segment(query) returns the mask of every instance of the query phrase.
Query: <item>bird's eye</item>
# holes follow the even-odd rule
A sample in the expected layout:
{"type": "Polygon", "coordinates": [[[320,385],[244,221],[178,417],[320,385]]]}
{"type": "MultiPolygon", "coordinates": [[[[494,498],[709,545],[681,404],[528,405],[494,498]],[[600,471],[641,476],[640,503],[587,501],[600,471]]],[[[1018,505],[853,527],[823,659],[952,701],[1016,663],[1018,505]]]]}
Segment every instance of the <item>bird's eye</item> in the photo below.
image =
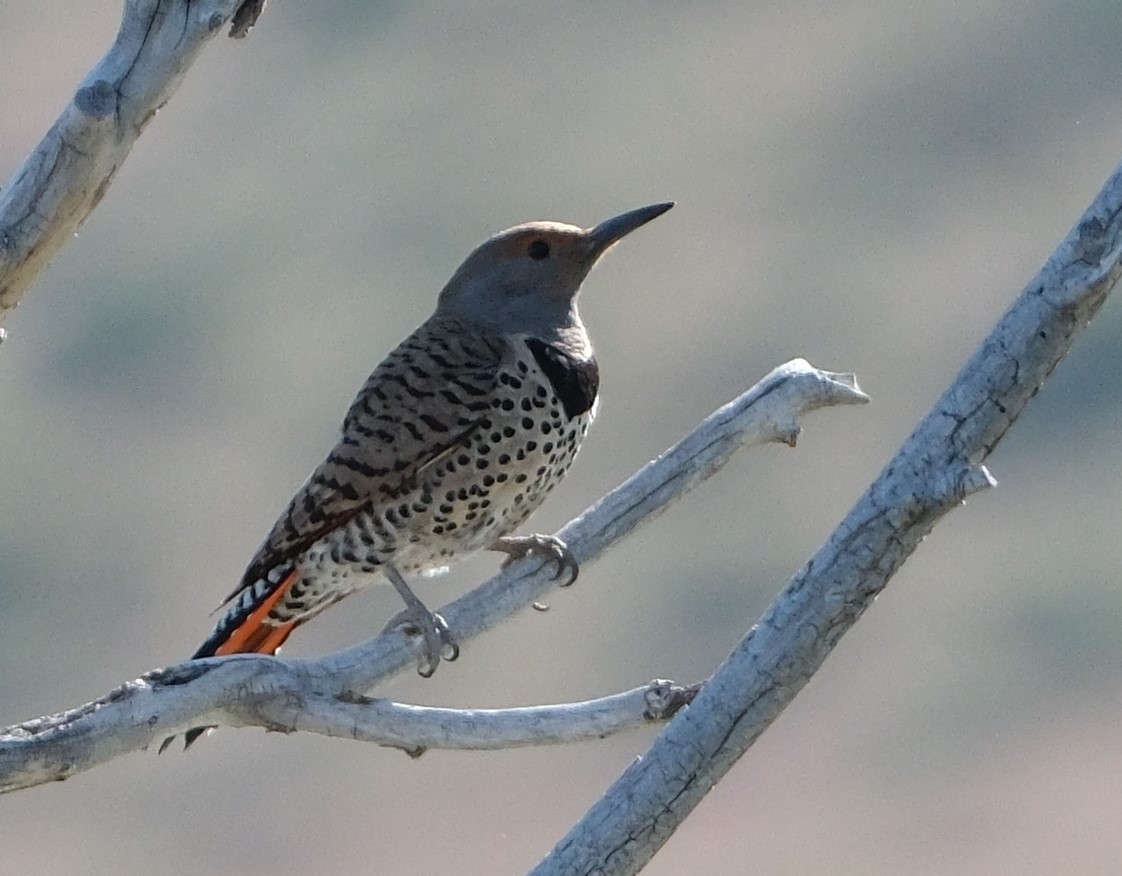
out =
{"type": "Polygon", "coordinates": [[[542,260],[548,257],[550,252],[549,244],[545,240],[537,239],[530,244],[527,252],[530,258],[534,260],[542,260]]]}

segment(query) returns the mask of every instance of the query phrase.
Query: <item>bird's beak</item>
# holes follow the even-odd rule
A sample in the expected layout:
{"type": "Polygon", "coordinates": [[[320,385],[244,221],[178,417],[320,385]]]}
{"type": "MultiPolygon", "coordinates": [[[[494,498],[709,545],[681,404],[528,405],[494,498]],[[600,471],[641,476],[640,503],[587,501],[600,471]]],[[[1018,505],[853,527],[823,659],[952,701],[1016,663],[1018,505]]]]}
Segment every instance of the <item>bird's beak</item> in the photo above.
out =
{"type": "Polygon", "coordinates": [[[604,221],[588,231],[588,238],[591,243],[594,256],[598,257],[612,245],[626,235],[665,213],[674,206],[674,202],[665,202],[632,210],[604,221]]]}

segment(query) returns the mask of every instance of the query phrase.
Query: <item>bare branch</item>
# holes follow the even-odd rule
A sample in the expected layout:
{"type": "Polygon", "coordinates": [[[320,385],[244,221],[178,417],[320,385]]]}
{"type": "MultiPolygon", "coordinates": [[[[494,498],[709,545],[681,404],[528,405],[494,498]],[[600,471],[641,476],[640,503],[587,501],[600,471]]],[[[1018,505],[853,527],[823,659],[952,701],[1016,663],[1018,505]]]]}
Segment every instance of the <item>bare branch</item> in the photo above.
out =
{"type": "Polygon", "coordinates": [[[1078,223],[993,329],[950,386],[821,549],[799,571],[690,706],[666,727],[649,751],[634,763],[532,873],[537,876],[593,872],[613,876],[637,873],[706,794],[789,703],[943,515],[963,502],[968,494],[995,483],[982,464],[1098,309],[1122,272],[1122,167],[1118,168],[1078,223]]]}
{"type": "MultiPolygon", "coordinates": [[[[568,715],[524,710],[458,713],[368,702],[353,695],[412,665],[418,643],[396,629],[348,650],[305,662],[244,654],[196,661],[154,672],[76,710],[20,724],[0,732],[0,791],[10,791],[68,777],[194,725],[262,726],[286,731],[300,729],[415,749],[440,746],[479,747],[533,743],[525,724],[528,719],[548,742],[611,732],[649,714],[669,715],[691,692],[653,687],[623,695],[628,700],[587,705],[568,715]],[[394,724],[405,714],[427,726],[394,724]]],[[[773,370],[761,382],[707,418],[696,430],[558,532],[579,562],[586,564],[718,469],[741,447],[778,441],[794,445],[800,415],[824,406],[867,402],[852,376],[818,371],[799,359],[773,370]]],[[[557,585],[551,570],[527,559],[441,610],[461,643],[498,624],[557,585]]]]}
{"type": "Polygon", "coordinates": [[[0,325],[19,302],[28,286],[100,201],[144,127],[173,94],[205,43],[237,15],[230,35],[244,36],[264,7],[260,0],[126,0],[121,26],[113,46],[88,75],[42,141],[0,192],[0,325]]]}
{"type": "Polygon", "coordinates": [[[469,750],[491,750],[565,743],[609,736],[650,723],[667,721],[695,697],[700,685],[684,687],[665,680],[655,680],[644,686],[610,696],[572,704],[490,710],[465,710],[404,705],[380,699],[315,696],[315,702],[294,704],[270,697],[262,714],[284,712],[292,717],[287,729],[311,731],[329,736],[350,738],[403,749],[415,755],[429,748],[469,750]]]}
{"type": "Polygon", "coordinates": [[[106,759],[146,747],[167,719],[195,722],[221,719],[228,726],[255,726],[286,733],[300,730],[398,748],[416,757],[428,749],[485,750],[558,744],[608,736],[670,718],[697,695],[698,685],[684,687],[662,679],[619,694],[582,702],[538,707],[485,710],[461,710],[407,705],[350,694],[325,695],[310,689],[299,665],[260,655],[238,655],[207,672],[189,664],[153,672],[75,710],[8,728],[0,736],[0,760],[4,765],[0,793],[63,779],[83,770],[88,757],[106,759]],[[199,714],[200,704],[225,703],[220,710],[199,714]]]}

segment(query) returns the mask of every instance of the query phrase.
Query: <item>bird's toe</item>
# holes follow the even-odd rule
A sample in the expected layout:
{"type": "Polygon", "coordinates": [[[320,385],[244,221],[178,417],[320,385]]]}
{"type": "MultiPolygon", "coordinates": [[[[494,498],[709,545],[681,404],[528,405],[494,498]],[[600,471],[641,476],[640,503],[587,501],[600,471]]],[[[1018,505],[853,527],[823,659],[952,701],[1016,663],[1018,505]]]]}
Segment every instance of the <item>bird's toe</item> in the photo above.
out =
{"type": "Polygon", "coordinates": [[[417,612],[410,609],[406,609],[393,618],[383,630],[400,629],[408,635],[419,639],[418,674],[426,678],[431,677],[442,661],[454,661],[459,657],[460,649],[444,618],[439,613],[429,611],[417,612]]]}
{"type": "Polygon", "coordinates": [[[505,569],[515,562],[529,556],[541,556],[544,562],[556,563],[557,568],[555,579],[568,575],[567,579],[560,586],[567,587],[575,582],[579,574],[579,564],[563,540],[553,535],[541,534],[534,534],[526,536],[509,536],[498,539],[488,549],[508,554],[501,567],[505,569]]]}

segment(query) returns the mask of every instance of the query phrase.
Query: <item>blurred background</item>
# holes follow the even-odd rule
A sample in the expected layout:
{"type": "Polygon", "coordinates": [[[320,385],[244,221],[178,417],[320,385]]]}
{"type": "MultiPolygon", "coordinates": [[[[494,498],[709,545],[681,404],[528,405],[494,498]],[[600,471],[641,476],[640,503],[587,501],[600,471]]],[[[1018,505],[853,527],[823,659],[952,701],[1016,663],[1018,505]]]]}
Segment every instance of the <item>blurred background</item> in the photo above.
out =
{"type": "MultiPolygon", "coordinates": [[[[0,353],[0,725],[75,706],[144,671],[188,657],[291,492],[327,450],[352,396],[376,362],[432,310],[437,292],[470,249],[496,230],[537,217],[587,224],[668,197],[678,208],[624,242],[589,279],[581,308],[600,351],[602,412],[570,477],[532,521],[536,530],[554,530],[775,365],[799,355],[828,370],[854,370],[874,403],[813,414],[797,448],[754,449],[584,572],[578,585],[469,646],[429,681],[407,676],[378,692],[408,702],[488,707],[556,702],[610,693],[661,676],[687,682],[707,676],[855,501],[1122,159],[1122,23],[1114,0],[947,2],[407,2],[277,3],[246,42],[215,39],[141,139],[99,208],[28,293],[0,353]]],[[[1122,610],[1121,301],[1112,299],[989,462],[1001,485],[946,518],[790,708],[692,816],[645,872],[848,873],[1117,872],[1122,861],[1122,610]]],[[[389,750],[307,736],[221,730],[189,754],[135,754],[66,782],[0,799],[3,870],[42,873],[521,873],[537,861],[648,743],[654,730],[566,748],[495,753],[431,752],[417,762],[389,750]]],[[[0,17],[0,179],[18,167],[116,33],[120,3],[4,0],[0,17]]],[[[375,588],[295,634],[285,654],[315,656],[372,635],[400,605],[390,589],[375,588]]],[[[459,595],[498,565],[491,555],[419,588],[433,606],[459,595]]]]}

